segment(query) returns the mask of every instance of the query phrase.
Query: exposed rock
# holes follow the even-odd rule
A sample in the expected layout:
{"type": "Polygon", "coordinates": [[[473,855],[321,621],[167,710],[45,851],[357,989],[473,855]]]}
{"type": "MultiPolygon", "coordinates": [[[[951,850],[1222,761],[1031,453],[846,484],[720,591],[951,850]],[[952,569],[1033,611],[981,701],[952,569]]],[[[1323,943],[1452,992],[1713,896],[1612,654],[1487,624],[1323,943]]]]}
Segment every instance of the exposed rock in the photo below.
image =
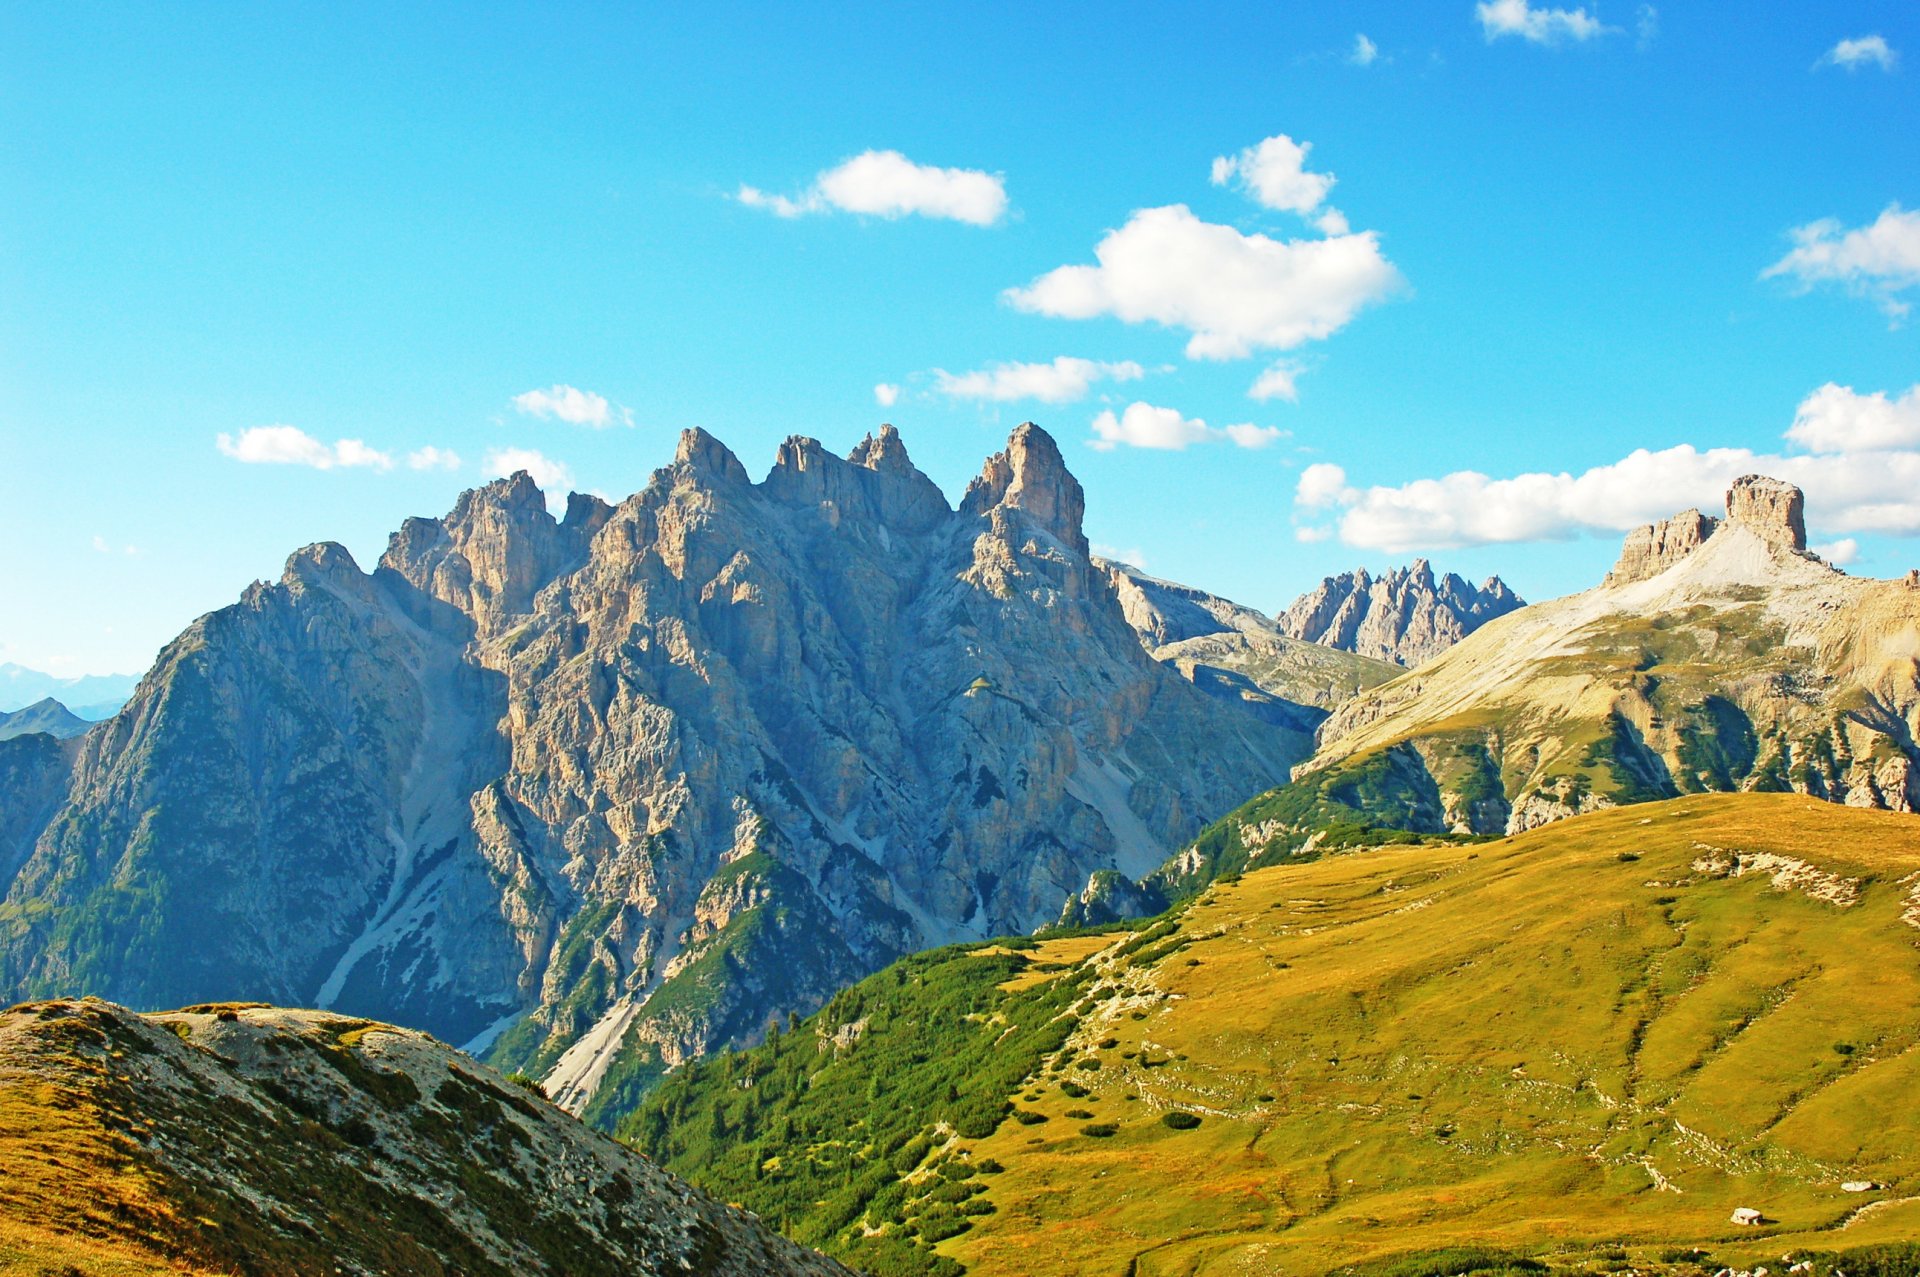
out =
{"type": "Polygon", "coordinates": [[[26,822],[0,928],[0,990],[16,998],[90,989],[145,1008],[237,996],[337,1008],[416,1025],[546,1077],[578,1107],[627,1103],[664,1068],[728,1042],[740,1043],[904,952],[953,940],[1031,930],[1099,868],[1145,873],[1209,819],[1280,779],[1307,752],[1311,726],[1208,695],[1143,650],[1104,571],[1087,558],[1081,491],[1046,432],[1025,424],[984,467],[955,512],[885,427],[841,458],[796,436],[759,485],[717,439],[689,430],[672,464],[618,506],[575,494],[561,522],[524,472],[462,495],[447,518],[407,520],[369,577],[338,546],[315,546],[171,643],[133,701],[57,767],[65,797],[26,822]]]}
{"type": "Polygon", "coordinates": [[[1746,475],[1735,480],[1727,495],[1727,515],[1729,520],[1748,529],[1763,540],[1798,553],[1805,553],[1807,546],[1804,519],[1804,497],[1799,488],[1787,482],[1760,475],[1746,475]]]}
{"type": "Polygon", "coordinates": [[[1364,568],[1324,579],[1320,586],[1299,598],[1276,619],[1283,634],[1411,668],[1432,658],[1487,622],[1525,605],[1498,577],[1491,577],[1477,589],[1452,573],[1437,579],[1425,558],[1375,578],[1364,568]]]}
{"type": "Polygon", "coordinates": [[[1607,585],[1623,585],[1650,578],[1666,570],[1704,543],[1719,525],[1719,521],[1696,510],[1689,510],[1662,521],[1636,529],[1628,535],[1617,563],[1605,579],[1607,585]]]}
{"type": "Polygon", "coordinates": [[[1413,746],[1449,813],[1464,813],[1471,832],[1511,832],[1600,807],[1704,791],[1791,790],[1834,802],[1905,812],[1920,806],[1920,753],[1912,724],[1920,721],[1920,598],[1902,582],[1849,578],[1805,551],[1800,495],[1791,485],[1751,476],[1735,482],[1724,523],[1692,511],[1633,533],[1616,569],[1600,587],[1500,618],[1408,677],[1364,693],[1336,709],[1320,729],[1312,772],[1356,766],[1381,751],[1413,746]]]}
{"type": "Polygon", "coordinates": [[[304,1274],[463,1273],[478,1277],[615,1272],[657,1277],[690,1272],[736,1277],[772,1274],[848,1275],[843,1266],[791,1242],[747,1213],[724,1205],[425,1034],[320,1012],[216,1004],[145,1017],[92,999],[20,1005],[0,1014],[0,1096],[16,1120],[6,1136],[11,1241],[27,1238],[43,1259],[73,1247],[103,1271],[173,1271],[184,1258],[194,1271],[304,1274]]]}

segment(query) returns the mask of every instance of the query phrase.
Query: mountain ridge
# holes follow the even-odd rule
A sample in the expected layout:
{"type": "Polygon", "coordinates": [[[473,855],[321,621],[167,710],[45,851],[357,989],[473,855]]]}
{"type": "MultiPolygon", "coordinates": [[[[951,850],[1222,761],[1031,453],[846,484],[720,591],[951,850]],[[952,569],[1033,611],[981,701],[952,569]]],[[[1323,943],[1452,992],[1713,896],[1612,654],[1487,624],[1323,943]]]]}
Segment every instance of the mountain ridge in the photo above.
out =
{"type": "Polygon", "coordinates": [[[1436,578],[1427,559],[1418,557],[1408,567],[1392,569],[1376,577],[1364,567],[1324,579],[1318,587],[1302,595],[1275,618],[1281,631],[1291,636],[1406,667],[1417,666],[1433,658],[1488,621],[1526,605],[1497,575],[1476,588],[1452,572],[1436,578]]]}

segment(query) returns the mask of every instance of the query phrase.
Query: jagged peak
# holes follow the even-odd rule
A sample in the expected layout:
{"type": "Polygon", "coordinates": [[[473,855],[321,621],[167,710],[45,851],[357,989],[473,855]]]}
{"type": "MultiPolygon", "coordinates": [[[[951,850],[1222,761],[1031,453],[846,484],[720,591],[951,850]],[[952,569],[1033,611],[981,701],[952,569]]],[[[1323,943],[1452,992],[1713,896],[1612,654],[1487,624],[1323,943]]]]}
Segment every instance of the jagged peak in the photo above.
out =
{"type": "Polygon", "coordinates": [[[878,472],[917,472],[897,429],[891,423],[882,423],[876,433],[869,433],[853,449],[847,458],[850,463],[878,472]]]}
{"type": "Polygon", "coordinates": [[[733,484],[745,484],[750,482],[747,472],[733,452],[722,442],[701,427],[691,427],[682,431],[676,451],[674,466],[684,469],[697,480],[733,484]]]}
{"type": "Polygon", "coordinates": [[[282,576],[283,583],[288,585],[363,577],[356,561],[345,547],[335,542],[320,542],[303,547],[293,552],[286,561],[282,576]]]}
{"type": "Polygon", "coordinates": [[[1084,491],[1068,469],[1055,439],[1035,423],[1025,422],[1012,432],[1006,449],[987,458],[980,475],[971,481],[961,504],[961,514],[978,517],[998,506],[1022,510],[1030,520],[1083,554],[1089,552],[1082,525],[1084,517],[1084,491]]]}

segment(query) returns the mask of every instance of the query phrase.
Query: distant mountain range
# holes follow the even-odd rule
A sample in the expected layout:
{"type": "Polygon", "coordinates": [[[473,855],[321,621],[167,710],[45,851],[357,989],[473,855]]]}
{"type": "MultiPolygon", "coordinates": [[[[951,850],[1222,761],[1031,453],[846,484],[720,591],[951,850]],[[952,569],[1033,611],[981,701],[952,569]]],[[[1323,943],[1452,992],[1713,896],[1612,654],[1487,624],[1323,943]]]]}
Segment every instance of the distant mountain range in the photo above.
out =
{"type": "Polygon", "coordinates": [[[56,699],[78,717],[90,722],[105,719],[117,711],[131,695],[139,680],[140,675],[89,675],[70,678],[62,678],[9,663],[0,663],[0,712],[16,711],[46,699],[56,699]]]}
{"type": "Polygon", "coordinates": [[[0,740],[36,733],[44,733],[59,739],[68,739],[83,734],[92,724],[69,711],[62,703],[50,697],[23,708],[9,712],[0,710],[0,740]]]}
{"type": "Polygon", "coordinates": [[[525,473],[464,494],[446,519],[408,519],[370,575],[337,545],[316,545],[169,644],[125,710],[67,752],[0,741],[0,863],[13,870],[0,911],[0,990],[13,998],[88,990],[147,1008],[238,996],[327,1007],[415,1025],[542,1077],[569,1106],[596,1114],[626,1105],[667,1068],[815,1006],[846,983],[913,949],[1037,927],[1095,870],[1142,875],[1246,796],[1285,779],[1334,705],[1386,672],[1372,663],[1275,640],[1298,664],[1221,688],[1245,669],[1224,656],[1205,674],[1151,657],[1081,531],[1083,497],[1052,439],[1031,424],[1017,430],[952,509],[887,427],[842,458],[795,437],[760,484],[710,435],[688,431],[673,464],[618,506],[576,493],[558,523],[525,473]]]}
{"type": "Polygon", "coordinates": [[[1409,668],[1430,660],[1487,622],[1526,605],[1497,575],[1476,588],[1452,572],[1437,578],[1425,558],[1375,577],[1363,568],[1325,579],[1318,588],[1301,596],[1277,618],[1277,627],[1283,634],[1409,668]]]}

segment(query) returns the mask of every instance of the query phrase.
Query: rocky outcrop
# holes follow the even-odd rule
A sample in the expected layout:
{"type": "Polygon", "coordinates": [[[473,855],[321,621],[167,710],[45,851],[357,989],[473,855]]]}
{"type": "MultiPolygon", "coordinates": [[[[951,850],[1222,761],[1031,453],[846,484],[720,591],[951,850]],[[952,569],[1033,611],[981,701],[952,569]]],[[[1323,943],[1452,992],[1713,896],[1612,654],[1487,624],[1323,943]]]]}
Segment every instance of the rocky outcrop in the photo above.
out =
{"type": "Polygon", "coordinates": [[[1398,666],[1311,643],[1285,634],[1273,620],[1252,609],[1198,589],[1155,578],[1130,565],[1096,559],[1112,585],[1127,620],[1150,655],[1178,672],[1198,689],[1280,726],[1311,732],[1331,710],[1363,691],[1401,673],[1398,666]]]}
{"type": "Polygon", "coordinates": [[[787,1240],[752,1216],[717,1201],[426,1034],[328,1013],[220,1003],[146,1017],[92,999],[24,1004],[0,1014],[0,1099],[14,1119],[6,1135],[9,1239],[60,1272],[463,1273],[478,1277],[599,1273],[851,1277],[845,1267],[787,1240]]]}
{"type": "Polygon", "coordinates": [[[1920,621],[1920,596],[1903,582],[1848,578],[1806,551],[1801,493],[1778,480],[1749,476],[1734,483],[1722,523],[1691,512],[1635,532],[1613,573],[1594,589],[1498,619],[1405,679],[1372,690],[1337,708],[1319,730],[1320,750],[1303,774],[1333,774],[1394,748],[1412,746],[1458,832],[1510,833],[1599,808],[1694,792],[1744,790],[1792,791],[1850,805],[1908,811],[1920,808],[1920,670],[1913,658],[1920,621]]]}
{"type": "Polygon", "coordinates": [[[1689,510],[1662,521],[1636,529],[1627,536],[1620,557],[1605,579],[1607,585],[1623,585],[1651,578],[1665,571],[1702,545],[1719,525],[1719,521],[1696,510],[1689,510]]]}
{"type": "Polygon", "coordinates": [[[1033,928],[1099,868],[1144,873],[1210,818],[1282,777],[1308,750],[1311,722],[1279,721],[1205,692],[1143,650],[1080,527],[1085,500],[1053,440],[1032,425],[1017,429],[953,510],[886,427],[840,458],[804,437],[787,440],[762,483],[710,434],[687,431],[673,463],[618,506],[576,494],[560,521],[524,473],[464,494],[445,519],[408,519],[370,575],[332,544],[296,552],[279,582],[258,585],[175,640],[122,713],[84,737],[0,909],[0,987],[16,998],[91,989],[141,1007],[241,996],[339,1009],[418,1026],[534,1073],[593,1113],[628,1100],[673,1062],[741,1040],[910,949],[1033,928]]]}
{"type": "Polygon", "coordinates": [[[1451,572],[1437,579],[1426,559],[1416,559],[1410,567],[1392,570],[1376,578],[1363,568],[1325,579],[1319,587],[1303,595],[1275,619],[1283,634],[1406,667],[1416,666],[1442,652],[1486,622],[1525,605],[1499,577],[1491,577],[1477,589],[1451,572]]]}

